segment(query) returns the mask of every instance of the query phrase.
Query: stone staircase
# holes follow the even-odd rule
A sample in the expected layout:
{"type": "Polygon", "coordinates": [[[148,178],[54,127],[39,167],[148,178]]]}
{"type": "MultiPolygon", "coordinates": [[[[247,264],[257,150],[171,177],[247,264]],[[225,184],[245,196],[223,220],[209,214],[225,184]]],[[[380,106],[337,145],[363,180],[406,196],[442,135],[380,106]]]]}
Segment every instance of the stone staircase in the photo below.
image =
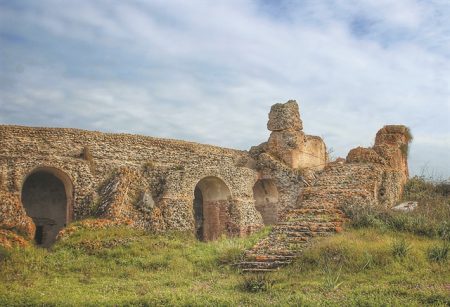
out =
{"type": "Polygon", "coordinates": [[[322,171],[310,187],[305,188],[299,198],[296,209],[290,209],[281,216],[278,223],[274,225],[270,234],[250,249],[245,252],[245,260],[237,264],[244,272],[264,272],[273,271],[292,262],[305,248],[313,242],[314,238],[328,236],[341,231],[345,218],[344,214],[339,208],[346,202],[373,201],[374,193],[372,188],[375,177],[370,165],[365,164],[333,164],[322,171]]]}

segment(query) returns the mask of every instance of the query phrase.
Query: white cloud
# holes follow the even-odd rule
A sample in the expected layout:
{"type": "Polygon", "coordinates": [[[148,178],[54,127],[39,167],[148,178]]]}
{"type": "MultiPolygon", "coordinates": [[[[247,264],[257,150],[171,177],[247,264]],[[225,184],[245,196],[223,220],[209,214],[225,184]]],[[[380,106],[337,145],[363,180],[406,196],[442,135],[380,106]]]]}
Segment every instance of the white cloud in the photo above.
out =
{"type": "MultiPolygon", "coordinates": [[[[430,155],[448,165],[442,152],[449,152],[450,110],[450,80],[449,21],[442,17],[450,8],[445,2],[434,1],[430,4],[414,0],[337,2],[332,6],[316,1],[306,1],[299,5],[289,1],[279,7],[272,3],[263,7],[256,1],[181,1],[138,1],[134,2],[84,1],[71,2],[49,1],[32,2],[26,9],[0,8],[0,33],[8,33],[8,37],[1,37],[0,52],[9,58],[0,77],[4,86],[0,86],[0,110],[3,122],[34,125],[72,126],[89,129],[141,133],[155,136],[185,139],[225,146],[246,149],[267,139],[266,120],[270,105],[290,99],[299,99],[306,132],[324,136],[329,146],[342,156],[352,147],[371,144],[377,130],[385,124],[400,123],[407,124],[418,137],[411,156],[411,168],[416,174],[430,155]],[[362,30],[355,33],[354,19],[362,30]],[[18,36],[26,43],[13,41],[18,36]],[[23,66],[23,70],[14,68],[19,64],[23,66]],[[23,20],[19,26],[15,20],[23,20]]],[[[450,176],[450,169],[444,167],[443,175],[450,176]]]]}

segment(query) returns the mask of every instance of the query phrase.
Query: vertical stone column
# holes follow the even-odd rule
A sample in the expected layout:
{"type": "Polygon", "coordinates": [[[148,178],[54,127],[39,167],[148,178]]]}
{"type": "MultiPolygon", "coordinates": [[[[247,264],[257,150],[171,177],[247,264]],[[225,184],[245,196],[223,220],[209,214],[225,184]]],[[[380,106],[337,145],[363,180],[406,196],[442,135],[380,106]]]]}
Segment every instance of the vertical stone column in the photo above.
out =
{"type": "Polygon", "coordinates": [[[278,103],[272,106],[269,115],[269,120],[267,126],[271,133],[267,146],[267,152],[284,163],[289,167],[295,169],[301,168],[316,171],[323,169],[327,161],[326,145],[321,138],[316,136],[306,135],[303,131],[303,124],[300,118],[299,108],[296,100],[291,100],[283,104],[278,103]]]}
{"type": "Polygon", "coordinates": [[[268,153],[284,162],[287,165],[292,168],[297,168],[299,167],[298,163],[305,140],[305,136],[302,130],[304,128],[300,117],[298,103],[294,100],[289,100],[288,102],[283,104],[279,103],[273,105],[271,108],[267,125],[268,130],[272,131],[268,141],[268,153]]]}
{"type": "Polygon", "coordinates": [[[408,127],[401,125],[386,125],[376,133],[375,144],[373,148],[380,156],[384,158],[389,166],[395,170],[399,171],[403,176],[404,183],[408,179],[409,175],[407,159],[408,157],[408,148],[412,138],[408,127]]]}

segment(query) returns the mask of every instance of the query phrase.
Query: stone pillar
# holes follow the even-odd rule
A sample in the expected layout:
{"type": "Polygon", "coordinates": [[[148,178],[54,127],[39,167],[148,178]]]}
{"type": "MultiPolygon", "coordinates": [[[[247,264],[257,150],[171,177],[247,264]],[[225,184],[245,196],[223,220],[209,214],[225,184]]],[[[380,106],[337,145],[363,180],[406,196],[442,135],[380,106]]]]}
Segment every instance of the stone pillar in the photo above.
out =
{"type": "Polygon", "coordinates": [[[412,138],[408,127],[401,125],[386,125],[376,133],[375,144],[373,148],[379,155],[385,159],[388,166],[402,173],[404,182],[408,179],[409,175],[407,159],[408,157],[408,148],[412,138]]]}
{"type": "Polygon", "coordinates": [[[320,170],[324,168],[327,161],[326,145],[321,138],[316,136],[307,136],[303,131],[303,125],[300,116],[298,104],[295,100],[290,100],[283,104],[279,103],[272,106],[269,115],[269,120],[267,126],[270,131],[272,131],[267,144],[267,152],[271,155],[285,163],[289,167],[294,169],[303,168],[308,168],[314,171],[320,170]]]}
{"type": "Polygon", "coordinates": [[[284,162],[287,165],[292,168],[298,168],[298,161],[301,153],[300,150],[303,146],[305,139],[304,133],[302,131],[303,127],[299,112],[298,102],[291,100],[283,104],[280,103],[274,104],[271,108],[267,125],[268,130],[272,131],[268,141],[268,153],[284,162]]]}

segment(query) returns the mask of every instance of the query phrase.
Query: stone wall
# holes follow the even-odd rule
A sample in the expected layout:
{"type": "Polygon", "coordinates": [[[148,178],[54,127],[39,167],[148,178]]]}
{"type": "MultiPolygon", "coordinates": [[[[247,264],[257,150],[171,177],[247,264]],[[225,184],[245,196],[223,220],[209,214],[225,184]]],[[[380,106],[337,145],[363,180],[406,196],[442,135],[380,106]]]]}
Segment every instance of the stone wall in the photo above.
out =
{"type": "MultiPolygon", "coordinates": [[[[253,195],[253,187],[258,177],[258,171],[240,163],[250,158],[247,152],[187,142],[124,134],[111,134],[73,129],[45,128],[37,128],[14,126],[0,126],[0,153],[1,193],[0,206],[2,213],[14,215],[9,217],[3,216],[4,220],[14,220],[21,216],[26,219],[25,210],[19,209],[6,211],[6,199],[15,198],[16,202],[13,207],[23,208],[21,199],[22,187],[28,176],[39,170],[58,172],[70,179],[64,184],[72,190],[70,209],[69,222],[93,216],[132,222],[135,226],[156,231],[175,230],[194,231],[193,203],[195,187],[200,180],[206,177],[220,178],[230,191],[230,214],[234,224],[233,233],[239,235],[249,233],[261,227],[262,223],[261,215],[255,209],[253,195]]],[[[33,227],[29,226],[27,232],[34,232],[33,227]]]]}
{"type": "MultiPolygon", "coordinates": [[[[321,195],[322,186],[317,185],[317,178],[324,174],[330,174],[326,146],[321,137],[305,135],[297,103],[292,100],[284,104],[275,104],[271,109],[267,126],[271,133],[268,141],[252,148],[248,152],[189,142],[126,134],[112,134],[64,128],[40,128],[0,125],[0,230],[0,242],[4,242],[4,234],[17,234],[26,239],[31,239],[44,229],[58,229],[73,221],[94,217],[113,225],[125,224],[155,232],[175,230],[193,232],[199,239],[212,240],[224,235],[239,236],[248,234],[267,224],[276,223],[285,212],[302,206],[303,192],[315,184],[314,193],[321,195]],[[24,207],[24,201],[31,198],[26,187],[33,175],[51,174],[53,179],[64,186],[66,201],[49,201],[47,203],[65,206],[65,220],[51,218],[52,214],[39,215],[53,209],[37,210],[39,216],[24,207]]],[[[347,157],[346,166],[338,171],[350,170],[353,175],[347,177],[353,182],[339,182],[343,190],[363,187],[375,202],[387,206],[398,199],[408,174],[406,153],[410,139],[409,130],[403,126],[386,126],[377,133],[374,148],[354,148],[347,157]]],[[[332,188],[337,182],[328,182],[343,177],[327,175],[321,179],[332,188]]]]}

